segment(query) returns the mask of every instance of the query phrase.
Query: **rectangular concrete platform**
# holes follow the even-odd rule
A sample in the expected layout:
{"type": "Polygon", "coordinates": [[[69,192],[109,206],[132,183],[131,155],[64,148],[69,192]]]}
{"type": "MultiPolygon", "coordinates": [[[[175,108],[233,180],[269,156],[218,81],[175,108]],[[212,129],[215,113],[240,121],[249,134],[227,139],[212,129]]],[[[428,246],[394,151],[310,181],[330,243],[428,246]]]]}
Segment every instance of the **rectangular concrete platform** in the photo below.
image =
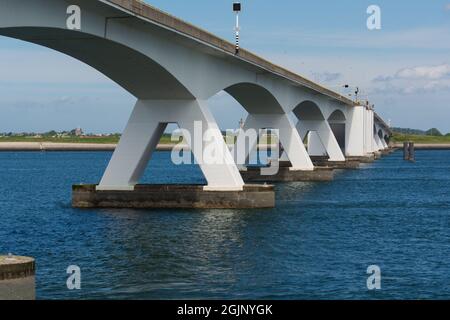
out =
{"type": "Polygon", "coordinates": [[[290,170],[290,167],[285,167],[280,165],[278,173],[275,175],[261,175],[261,167],[248,167],[246,171],[241,171],[241,175],[245,182],[265,182],[269,183],[280,182],[311,181],[332,181],[334,178],[334,173],[332,168],[316,168],[312,171],[294,170],[290,170]]]}
{"type": "Polygon", "coordinates": [[[356,161],[362,163],[371,163],[375,161],[375,156],[372,154],[367,154],[369,155],[361,156],[349,156],[345,158],[349,161],[356,161]]]}
{"type": "MultiPolygon", "coordinates": [[[[342,161],[343,162],[337,161],[330,161],[329,162],[328,157],[324,157],[316,158],[311,157],[311,159],[315,167],[321,168],[326,167],[333,169],[358,169],[360,165],[359,161],[350,160],[342,161]]],[[[291,165],[290,161],[280,161],[279,163],[280,167],[291,167],[291,165]]]]}
{"type": "Polygon", "coordinates": [[[334,169],[358,169],[361,162],[353,160],[337,161],[331,161],[327,160],[323,161],[318,160],[313,162],[314,165],[320,167],[330,167],[334,169]]]}
{"type": "Polygon", "coordinates": [[[96,190],[96,185],[74,185],[72,189],[72,207],[77,208],[167,208],[189,209],[193,208],[200,209],[217,209],[258,208],[271,208],[275,207],[275,193],[273,185],[245,185],[243,191],[205,191],[203,185],[136,185],[134,191],[100,191],[96,190]]]}

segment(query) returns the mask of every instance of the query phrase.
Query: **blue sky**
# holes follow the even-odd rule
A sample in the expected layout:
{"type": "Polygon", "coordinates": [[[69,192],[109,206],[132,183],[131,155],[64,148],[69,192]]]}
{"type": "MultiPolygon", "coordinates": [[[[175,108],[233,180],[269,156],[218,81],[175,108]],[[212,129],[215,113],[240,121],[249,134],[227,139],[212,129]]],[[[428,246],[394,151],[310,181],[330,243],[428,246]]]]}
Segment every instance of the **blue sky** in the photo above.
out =
{"type": "MultiPolygon", "coordinates": [[[[366,0],[317,1],[281,0],[277,1],[245,0],[241,17],[242,31],[242,46],[292,70],[337,90],[343,84],[358,85],[362,91],[376,106],[377,111],[394,126],[411,127],[425,129],[436,127],[445,133],[450,131],[450,0],[395,0],[366,0]],[[372,4],[380,5],[382,14],[382,30],[370,31],[366,28],[366,8],[372,4]]],[[[90,132],[118,132],[123,130],[135,99],[107,78],[80,62],[48,49],[0,36],[0,131],[38,131],[70,129],[79,126],[90,132]]],[[[231,10],[231,0],[154,0],[149,3],[232,41],[233,37],[234,16],[231,10]]],[[[246,113],[236,102],[224,93],[211,99],[210,105],[222,128],[233,128],[246,113]]]]}

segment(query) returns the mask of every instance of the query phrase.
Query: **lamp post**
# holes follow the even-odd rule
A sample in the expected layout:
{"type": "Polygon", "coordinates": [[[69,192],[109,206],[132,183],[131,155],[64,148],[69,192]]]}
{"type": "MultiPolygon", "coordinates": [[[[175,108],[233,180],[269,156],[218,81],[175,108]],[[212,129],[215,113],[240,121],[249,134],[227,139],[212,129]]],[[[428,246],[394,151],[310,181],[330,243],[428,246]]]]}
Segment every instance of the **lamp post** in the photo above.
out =
{"type": "MultiPolygon", "coordinates": [[[[354,94],[355,98],[355,102],[359,103],[359,99],[358,97],[361,91],[360,90],[359,86],[352,86],[348,84],[344,84],[342,87],[346,89],[354,88],[355,89],[354,94]]],[[[351,96],[351,95],[352,94],[348,95],[351,96]]],[[[368,101],[368,98],[367,99],[368,101]]]]}
{"type": "Polygon", "coordinates": [[[236,20],[235,33],[236,39],[235,54],[239,54],[239,48],[240,50],[239,41],[240,34],[239,19],[239,14],[241,11],[241,3],[239,2],[234,2],[233,5],[233,11],[235,12],[236,16],[236,20]]]}

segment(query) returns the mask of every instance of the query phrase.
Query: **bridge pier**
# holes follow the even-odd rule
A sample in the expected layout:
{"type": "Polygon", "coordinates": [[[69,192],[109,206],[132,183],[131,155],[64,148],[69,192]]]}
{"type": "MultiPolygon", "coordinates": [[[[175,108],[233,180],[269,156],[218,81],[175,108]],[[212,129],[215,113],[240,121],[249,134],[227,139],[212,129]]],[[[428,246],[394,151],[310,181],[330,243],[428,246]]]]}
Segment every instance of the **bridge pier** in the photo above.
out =
{"type": "Polygon", "coordinates": [[[251,152],[256,149],[258,141],[252,135],[252,130],[258,137],[261,133],[261,129],[276,129],[278,134],[278,138],[288,158],[290,159],[292,166],[291,170],[308,171],[312,171],[314,167],[310,159],[303,143],[291,119],[285,114],[249,114],[245,122],[243,129],[239,132],[236,143],[231,152],[235,157],[237,164],[241,166],[247,163],[251,152]],[[249,142],[248,149],[246,142],[249,138],[249,142]]]}
{"type": "Polygon", "coordinates": [[[381,139],[378,134],[377,132],[374,136],[375,151],[378,152],[384,149],[384,147],[381,141],[381,139]]]}
{"type": "MultiPolygon", "coordinates": [[[[309,134],[313,132],[317,134],[316,138],[310,136],[311,139],[308,140],[308,150],[312,149],[316,150],[323,146],[328,156],[330,161],[337,162],[345,162],[345,158],[339,145],[329,124],[326,120],[300,120],[297,125],[297,129],[303,139],[309,134]],[[316,145],[320,144],[320,146],[316,145]]],[[[309,154],[312,155],[318,155],[316,154],[309,154]]]]}
{"type": "Polygon", "coordinates": [[[329,167],[335,169],[355,169],[359,168],[359,166],[360,162],[356,160],[352,160],[347,158],[346,159],[345,161],[330,161],[328,157],[327,156],[323,157],[313,157],[315,156],[311,157],[311,158],[313,162],[316,167],[329,167]]]}
{"type": "Polygon", "coordinates": [[[159,208],[166,209],[234,209],[273,208],[275,205],[275,196],[274,187],[270,185],[244,185],[242,190],[230,191],[209,191],[204,189],[203,186],[187,185],[135,185],[133,191],[98,190],[95,185],[81,185],[72,187],[72,206],[78,208],[126,208],[149,209],[159,208]]]}
{"type": "Polygon", "coordinates": [[[371,163],[375,161],[375,156],[372,152],[371,154],[367,154],[363,156],[349,156],[348,155],[347,160],[352,161],[356,161],[360,163],[371,163]]]}
{"type": "Polygon", "coordinates": [[[168,123],[177,123],[190,137],[185,138],[208,183],[204,188],[211,191],[242,190],[244,183],[223,139],[221,132],[207,106],[205,101],[197,100],[138,100],[126,128],[99,185],[96,190],[133,190],[135,185],[139,182],[156,147],[168,123]],[[205,141],[206,135],[208,135],[208,141],[205,141]],[[211,151],[208,155],[207,151],[211,151]]]}
{"type": "Polygon", "coordinates": [[[383,150],[387,150],[389,147],[387,143],[384,138],[381,138],[381,142],[383,147],[383,150]]]}
{"type": "Polygon", "coordinates": [[[207,106],[205,101],[194,99],[190,100],[139,100],[136,104],[125,130],[106,170],[99,184],[95,186],[73,186],[73,207],[90,207],[95,206],[164,208],[168,207],[245,208],[250,206],[259,207],[274,206],[274,196],[268,196],[269,201],[255,201],[260,198],[258,191],[265,195],[275,192],[270,188],[246,187],[237,167],[226,145],[221,132],[207,106]],[[184,138],[207,181],[207,186],[139,186],[138,184],[159,141],[168,123],[177,123],[182,129],[184,138]],[[180,191],[186,196],[181,197],[180,191]]]}
{"type": "Polygon", "coordinates": [[[261,174],[261,167],[248,167],[243,171],[240,172],[245,182],[265,182],[269,183],[282,182],[298,182],[302,181],[307,182],[312,181],[310,182],[332,181],[334,178],[334,173],[333,168],[329,167],[317,167],[310,171],[298,170],[293,170],[289,167],[292,164],[288,161],[289,166],[279,165],[278,170],[276,174],[269,175],[265,175],[261,174]]]}
{"type": "Polygon", "coordinates": [[[362,106],[358,105],[351,108],[348,112],[346,127],[346,146],[345,150],[347,159],[350,157],[362,157],[366,155],[365,148],[365,115],[366,109],[362,106]]]}
{"type": "MultiPolygon", "coordinates": [[[[337,162],[329,161],[327,156],[312,156],[311,159],[315,167],[315,170],[326,169],[358,169],[360,164],[360,161],[352,159],[346,159],[346,161],[342,162],[341,161],[337,162]]],[[[289,160],[280,160],[279,165],[280,168],[286,167],[290,167],[291,165],[289,160]]]]}
{"type": "Polygon", "coordinates": [[[285,113],[277,114],[257,114],[253,113],[248,116],[245,122],[243,129],[239,132],[236,143],[232,150],[238,164],[241,169],[241,174],[245,182],[277,182],[300,181],[328,181],[333,179],[333,171],[326,169],[316,169],[313,164],[310,158],[295,126],[291,119],[285,113]],[[276,129],[280,143],[284,149],[283,155],[274,158],[268,167],[254,166],[247,165],[250,154],[257,146],[257,140],[252,132],[257,131],[260,136],[260,129],[276,129]],[[283,166],[279,166],[279,157],[288,159],[289,167],[283,166]],[[250,141],[247,149],[246,140],[250,141]]]}

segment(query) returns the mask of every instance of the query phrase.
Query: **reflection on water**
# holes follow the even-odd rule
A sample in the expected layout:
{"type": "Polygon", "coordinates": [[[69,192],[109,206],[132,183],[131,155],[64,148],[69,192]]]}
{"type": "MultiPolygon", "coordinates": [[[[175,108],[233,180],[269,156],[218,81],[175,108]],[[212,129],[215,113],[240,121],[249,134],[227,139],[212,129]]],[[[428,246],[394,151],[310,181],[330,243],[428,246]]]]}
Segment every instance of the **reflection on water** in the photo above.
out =
{"type": "MultiPolygon", "coordinates": [[[[322,183],[290,183],[277,185],[277,205],[276,209],[252,210],[75,210],[70,207],[71,183],[98,181],[110,157],[110,153],[1,153],[0,228],[0,251],[36,256],[38,264],[38,298],[132,298],[136,299],[191,298],[287,298],[295,299],[326,298],[450,298],[448,275],[450,263],[447,257],[450,243],[450,201],[448,197],[450,177],[450,151],[418,152],[417,163],[402,162],[400,153],[353,171],[337,171],[335,181],[322,183]],[[80,265],[82,272],[82,290],[76,292],[65,289],[66,267],[73,264],[80,265]],[[369,292],[366,288],[366,268],[377,263],[382,269],[382,292],[369,292]]],[[[145,177],[145,183],[203,183],[204,179],[196,166],[170,166],[168,153],[157,153],[145,177]]]]}

